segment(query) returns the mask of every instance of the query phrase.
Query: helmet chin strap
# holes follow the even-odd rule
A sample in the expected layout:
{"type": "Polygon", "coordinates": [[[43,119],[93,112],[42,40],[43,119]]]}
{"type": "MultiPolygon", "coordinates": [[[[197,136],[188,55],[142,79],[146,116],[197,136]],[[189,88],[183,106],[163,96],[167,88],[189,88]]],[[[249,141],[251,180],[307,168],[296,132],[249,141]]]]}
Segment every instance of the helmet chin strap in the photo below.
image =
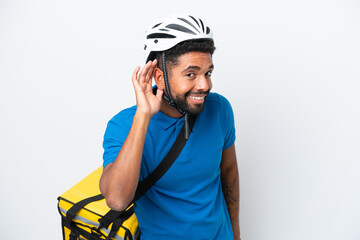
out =
{"type": "Polygon", "coordinates": [[[168,81],[168,77],[165,60],[165,53],[163,50],[162,55],[162,66],[163,70],[164,80],[166,91],[167,94],[163,93],[163,97],[170,105],[170,106],[174,107],[178,110],[180,114],[184,115],[185,135],[185,139],[188,140],[189,138],[190,133],[189,118],[189,113],[185,111],[177,106],[175,100],[172,98],[168,81]]]}

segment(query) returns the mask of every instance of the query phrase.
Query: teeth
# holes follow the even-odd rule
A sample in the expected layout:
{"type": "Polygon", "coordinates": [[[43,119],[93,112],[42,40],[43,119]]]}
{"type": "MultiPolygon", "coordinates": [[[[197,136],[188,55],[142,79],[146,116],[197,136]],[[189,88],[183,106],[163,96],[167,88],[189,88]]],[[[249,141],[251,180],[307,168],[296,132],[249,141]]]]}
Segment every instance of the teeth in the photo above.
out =
{"type": "Polygon", "coordinates": [[[192,99],[197,100],[203,100],[205,96],[200,97],[190,96],[188,96],[192,99]]]}

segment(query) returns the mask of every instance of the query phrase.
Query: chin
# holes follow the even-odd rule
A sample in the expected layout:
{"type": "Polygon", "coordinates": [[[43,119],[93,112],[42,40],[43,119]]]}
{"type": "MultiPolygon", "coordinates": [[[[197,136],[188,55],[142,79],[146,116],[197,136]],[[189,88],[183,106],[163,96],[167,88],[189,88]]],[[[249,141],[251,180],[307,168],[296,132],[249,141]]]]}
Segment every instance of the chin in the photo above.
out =
{"type": "Polygon", "coordinates": [[[204,104],[199,104],[195,105],[195,107],[190,107],[188,108],[188,112],[192,115],[196,115],[200,114],[203,110],[204,108],[204,104]]]}

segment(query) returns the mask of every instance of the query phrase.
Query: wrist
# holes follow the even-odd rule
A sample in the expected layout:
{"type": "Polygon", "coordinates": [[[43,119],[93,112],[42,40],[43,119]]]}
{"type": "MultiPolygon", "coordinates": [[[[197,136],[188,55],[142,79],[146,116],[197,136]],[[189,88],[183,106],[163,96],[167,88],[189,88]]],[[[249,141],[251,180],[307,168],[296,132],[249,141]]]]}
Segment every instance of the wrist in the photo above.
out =
{"type": "Polygon", "coordinates": [[[137,110],[134,116],[133,122],[136,121],[140,122],[142,124],[148,124],[150,121],[152,117],[153,116],[149,113],[137,110]]]}

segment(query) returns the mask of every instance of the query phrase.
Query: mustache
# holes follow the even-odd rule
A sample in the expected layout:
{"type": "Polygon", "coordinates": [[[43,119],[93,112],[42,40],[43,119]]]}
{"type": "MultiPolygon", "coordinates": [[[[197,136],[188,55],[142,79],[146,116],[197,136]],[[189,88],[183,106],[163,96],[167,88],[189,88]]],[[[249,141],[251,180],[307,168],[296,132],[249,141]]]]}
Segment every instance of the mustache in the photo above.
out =
{"type": "Polygon", "coordinates": [[[210,91],[211,90],[208,90],[206,91],[192,92],[190,91],[185,94],[185,96],[189,96],[190,94],[194,95],[198,95],[197,94],[199,95],[201,94],[208,95],[210,91]]]}

